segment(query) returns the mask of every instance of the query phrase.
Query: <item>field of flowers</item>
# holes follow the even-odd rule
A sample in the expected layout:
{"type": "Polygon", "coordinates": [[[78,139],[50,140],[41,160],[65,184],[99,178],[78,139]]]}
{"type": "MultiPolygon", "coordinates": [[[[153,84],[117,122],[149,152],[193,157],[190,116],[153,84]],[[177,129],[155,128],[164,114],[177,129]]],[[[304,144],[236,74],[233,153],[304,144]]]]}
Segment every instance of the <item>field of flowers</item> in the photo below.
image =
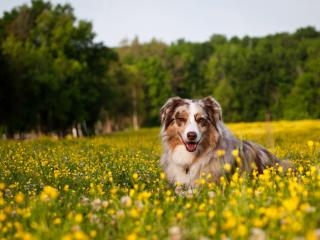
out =
{"type": "Polygon", "coordinates": [[[183,196],[175,194],[174,187],[169,185],[159,167],[159,159],[161,152],[158,128],[117,133],[104,137],[58,140],[46,138],[33,141],[0,141],[0,239],[130,239],[250,239],[254,240],[273,239],[320,239],[320,120],[307,121],[262,123],[241,123],[228,125],[239,138],[253,140],[266,146],[281,159],[287,159],[294,162],[296,170],[283,173],[280,168],[277,174],[274,169],[267,169],[263,175],[242,176],[236,173],[228,180],[224,180],[219,187],[204,180],[209,176],[202,176],[201,187],[195,192],[183,196]]]}

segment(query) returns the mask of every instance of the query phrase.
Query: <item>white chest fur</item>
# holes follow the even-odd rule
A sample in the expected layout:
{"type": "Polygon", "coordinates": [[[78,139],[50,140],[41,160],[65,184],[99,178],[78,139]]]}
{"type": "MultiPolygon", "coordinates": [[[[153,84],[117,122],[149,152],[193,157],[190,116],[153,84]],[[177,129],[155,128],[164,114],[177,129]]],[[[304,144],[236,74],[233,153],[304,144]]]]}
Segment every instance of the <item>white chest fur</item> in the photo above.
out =
{"type": "Polygon", "coordinates": [[[173,151],[171,155],[171,160],[177,165],[182,166],[191,165],[195,157],[193,153],[187,151],[184,145],[178,145],[173,151]]]}
{"type": "Polygon", "coordinates": [[[187,151],[184,145],[179,145],[171,152],[167,155],[168,159],[165,160],[167,164],[165,165],[167,165],[165,169],[166,174],[170,182],[175,183],[180,182],[178,183],[189,185],[193,185],[195,180],[198,176],[200,165],[200,163],[199,158],[196,162],[195,159],[195,154],[187,151]]]}

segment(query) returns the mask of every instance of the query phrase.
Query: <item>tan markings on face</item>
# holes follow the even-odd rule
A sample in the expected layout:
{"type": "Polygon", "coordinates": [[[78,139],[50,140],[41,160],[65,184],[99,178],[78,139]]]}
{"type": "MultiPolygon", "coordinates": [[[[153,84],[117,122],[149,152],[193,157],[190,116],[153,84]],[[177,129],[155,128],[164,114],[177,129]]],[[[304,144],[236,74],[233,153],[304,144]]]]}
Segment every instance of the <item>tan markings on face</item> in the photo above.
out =
{"type": "Polygon", "coordinates": [[[184,106],[179,106],[175,111],[173,115],[174,121],[174,122],[179,128],[184,126],[187,122],[189,115],[188,105],[182,105],[184,106]]]}
{"type": "Polygon", "coordinates": [[[166,135],[168,138],[168,142],[171,149],[173,149],[177,146],[183,144],[181,141],[180,137],[185,128],[188,118],[189,115],[188,110],[188,105],[184,105],[177,107],[177,108],[173,114],[173,120],[171,124],[167,127],[166,131],[166,135]]]}
{"type": "Polygon", "coordinates": [[[195,122],[196,122],[200,133],[202,137],[201,144],[199,144],[199,148],[201,149],[201,152],[205,152],[209,147],[213,148],[216,146],[218,139],[218,133],[214,127],[210,123],[209,117],[208,116],[205,110],[201,104],[200,107],[194,115],[195,122]]]}
{"type": "Polygon", "coordinates": [[[179,133],[178,130],[177,126],[173,124],[171,124],[166,130],[166,134],[168,138],[168,143],[171,149],[173,149],[177,146],[183,144],[180,139],[180,138],[178,134],[179,133]]]}
{"type": "Polygon", "coordinates": [[[204,127],[208,126],[208,122],[207,117],[204,112],[200,112],[195,115],[195,120],[200,127],[204,127]]]}
{"type": "Polygon", "coordinates": [[[201,146],[202,147],[204,151],[209,148],[215,149],[214,148],[216,147],[218,140],[219,135],[215,128],[213,126],[209,125],[208,126],[204,132],[203,134],[203,138],[201,146]]]}
{"type": "Polygon", "coordinates": [[[183,110],[181,111],[177,111],[175,115],[175,121],[178,126],[181,127],[186,123],[188,119],[188,115],[190,115],[186,112],[188,111],[183,110]]]}

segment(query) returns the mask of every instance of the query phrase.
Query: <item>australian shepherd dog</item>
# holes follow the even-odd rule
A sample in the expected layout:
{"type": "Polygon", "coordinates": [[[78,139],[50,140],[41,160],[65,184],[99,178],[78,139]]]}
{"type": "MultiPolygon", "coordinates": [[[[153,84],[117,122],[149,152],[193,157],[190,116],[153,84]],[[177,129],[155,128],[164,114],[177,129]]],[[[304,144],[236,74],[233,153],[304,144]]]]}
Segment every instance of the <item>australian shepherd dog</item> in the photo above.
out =
{"type": "Polygon", "coordinates": [[[173,97],[168,100],[160,110],[161,126],[161,135],[164,151],[161,159],[161,163],[168,180],[174,184],[179,183],[190,188],[197,187],[197,180],[202,173],[211,175],[214,182],[219,183],[220,177],[233,172],[238,168],[242,172],[252,172],[255,168],[258,173],[262,173],[267,167],[274,166],[281,163],[273,154],[263,147],[256,143],[240,140],[234,137],[232,133],[227,129],[222,120],[222,110],[220,105],[214,98],[209,97],[199,100],[195,100],[183,99],[179,97],[173,97]]]}

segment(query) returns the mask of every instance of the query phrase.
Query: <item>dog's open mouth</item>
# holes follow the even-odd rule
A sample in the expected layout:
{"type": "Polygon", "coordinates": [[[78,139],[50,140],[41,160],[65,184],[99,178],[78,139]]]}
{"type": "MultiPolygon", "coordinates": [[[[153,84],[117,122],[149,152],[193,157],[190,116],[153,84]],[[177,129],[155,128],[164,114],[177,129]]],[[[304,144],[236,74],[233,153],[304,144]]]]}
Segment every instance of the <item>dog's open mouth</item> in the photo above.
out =
{"type": "Polygon", "coordinates": [[[196,142],[186,142],[188,143],[184,143],[186,147],[187,151],[192,152],[193,152],[197,149],[198,143],[196,142]]]}
{"type": "Polygon", "coordinates": [[[192,141],[186,142],[185,142],[180,134],[179,135],[181,141],[185,146],[187,150],[187,151],[192,152],[196,151],[198,145],[201,140],[201,139],[197,142],[192,141]]]}

